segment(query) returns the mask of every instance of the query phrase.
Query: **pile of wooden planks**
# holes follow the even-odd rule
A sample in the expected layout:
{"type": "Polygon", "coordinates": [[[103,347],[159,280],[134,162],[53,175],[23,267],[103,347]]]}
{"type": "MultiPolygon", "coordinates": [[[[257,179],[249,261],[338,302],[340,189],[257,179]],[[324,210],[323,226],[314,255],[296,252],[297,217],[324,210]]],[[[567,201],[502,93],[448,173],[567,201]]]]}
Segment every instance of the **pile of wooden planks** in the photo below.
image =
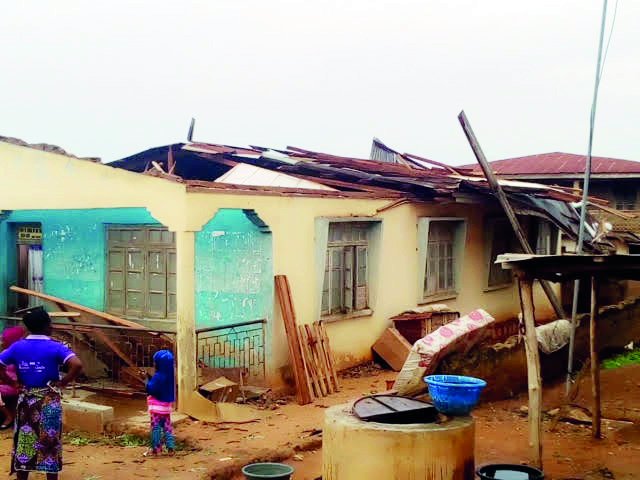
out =
{"type": "Polygon", "coordinates": [[[339,387],[338,380],[329,341],[324,325],[320,322],[316,322],[312,325],[297,325],[295,310],[293,304],[290,286],[287,277],[283,275],[275,275],[275,287],[281,310],[291,357],[294,377],[296,383],[298,403],[302,405],[310,403],[315,399],[329,394],[338,391],[339,387]]]}
{"type": "Polygon", "coordinates": [[[298,326],[303,355],[306,361],[307,373],[311,380],[311,384],[316,398],[320,398],[339,391],[339,386],[338,379],[333,358],[325,328],[323,322],[316,322],[311,325],[306,324],[298,326]]]}

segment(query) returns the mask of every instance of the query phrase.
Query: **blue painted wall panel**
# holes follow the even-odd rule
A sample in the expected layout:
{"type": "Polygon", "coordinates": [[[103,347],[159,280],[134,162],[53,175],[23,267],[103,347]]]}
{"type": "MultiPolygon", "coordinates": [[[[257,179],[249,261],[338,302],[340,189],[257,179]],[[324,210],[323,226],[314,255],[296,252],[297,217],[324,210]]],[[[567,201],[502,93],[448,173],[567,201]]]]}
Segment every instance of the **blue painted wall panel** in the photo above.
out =
{"type": "Polygon", "coordinates": [[[272,241],[270,233],[263,233],[240,209],[221,209],[196,235],[196,318],[197,328],[203,328],[253,320],[271,318],[273,309],[273,288],[272,241]]]}
{"type": "Polygon", "coordinates": [[[104,310],[104,299],[106,259],[105,250],[106,240],[105,229],[108,224],[160,224],[143,208],[119,208],[114,209],[58,210],[27,210],[10,212],[6,218],[0,222],[0,263],[1,267],[0,280],[0,311],[6,311],[7,305],[8,286],[15,283],[15,237],[11,227],[13,223],[41,223],[43,235],[44,279],[44,289],[46,293],[57,296],[100,310],[104,310]]]}

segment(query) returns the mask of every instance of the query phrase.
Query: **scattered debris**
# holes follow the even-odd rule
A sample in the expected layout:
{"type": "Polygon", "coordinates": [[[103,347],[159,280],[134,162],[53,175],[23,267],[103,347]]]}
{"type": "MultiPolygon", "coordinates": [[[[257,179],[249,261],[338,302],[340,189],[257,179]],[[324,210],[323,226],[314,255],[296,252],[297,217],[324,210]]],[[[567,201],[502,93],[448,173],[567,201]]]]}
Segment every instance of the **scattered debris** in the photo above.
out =
{"type": "Polygon", "coordinates": [[[384,360],[393,370],[397,372],[401,370],[411,350],[411,345],[407,339],[396,328],[390,327],[385,330],[380,337],[372,347],[372,350],[384,360]]]}
{"type": "Polygon", "coordinates": [[[236,401],[240,393],[240,388],[239,384],[230,380],[225,377],[220,377],[217,379],[209,382],[199,388],[205,397],[214,402],[219,402],[236,401]]]}
{"type": "Polygon", "coordinates": [[[246,385],[248,386],[242,386],[241,389],[244,395],[244,399],[247,401],[255,400],[263,398],[271,392],[270,388],[255,386],[246,385]]]}
{"type": "Polygon", "coordinates": [[[568,411],[560,413],[561,419],[571,423],[591,425],[592,421],[591,412],[587,409],[582,407],[576,406],[572,406],[568,411]]]}
{"type": "Polygon", "coordinates": [[[369,362],[341,371],[339,375],[342,378],[356,378],[374,376],[378,376],[384,371],[383,367],[378,364],[374,362],[369,362]]]}

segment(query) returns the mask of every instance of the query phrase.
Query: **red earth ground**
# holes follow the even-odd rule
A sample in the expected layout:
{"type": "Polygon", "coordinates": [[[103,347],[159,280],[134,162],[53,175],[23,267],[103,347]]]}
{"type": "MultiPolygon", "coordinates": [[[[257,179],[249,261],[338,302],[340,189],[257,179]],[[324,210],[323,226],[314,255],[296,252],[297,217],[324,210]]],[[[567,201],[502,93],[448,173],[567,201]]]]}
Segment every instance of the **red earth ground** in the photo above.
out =
{"type": "MultiPolygon", "coordinates": [[[[319,435],[313,435],[315,429],[321,429],[324,409],[328,406],[346,402],[363,395],[385,390],[385,380],[394,379],[395,373],[373,369],[356,378],[343,379],[341,392],[306,406],[291,403],[266,410],[266,417],[258,422],[240,425],[210,425],[189,421],[176,427],[178,437],[198,449],[181,451],[174,458],[145,459],[142,455],[145,447],[126,447],[98,444],[81,446],[65,445],[65,469],[60,478],[64,480],[129,480],[145,478],[165,480],[178,480],[212,478],[223,479],[239,479],[243,477],[234,474],[240,466],[256,458],[278,460],[293,454],[292,446],[306,442],[297,459],[286,460],[296,468],[294,480],[314,480],[321,476],[321,451],[319,447],[319,435]]],[[[610,419],[636,420],[638,424],[604,420],[603,440],[592,440],[589,427],[560,422],[555,432],[550,432],[551,420],[546,420],[544,426],[544,470],[550,479],[627,479],[640,478],[640,365],[602,372],[603,417],[610,419]]],[[[526,395],[512,400],[483,404],[474,413],[477,422],[476,463],[499,462],[519,463],[527,460],[527,421],[519,409],[526,404],[526,395]]],[[[562,384],[545,390],[545,410],[558,406],[562,397],[562,384]]],[[[11,434],[7,432],[0,437],[0,464],[8,468],[10,459],[11,434]]],[[[582,382],[577,403],[589,408],[590,384],[582,382]]]]}

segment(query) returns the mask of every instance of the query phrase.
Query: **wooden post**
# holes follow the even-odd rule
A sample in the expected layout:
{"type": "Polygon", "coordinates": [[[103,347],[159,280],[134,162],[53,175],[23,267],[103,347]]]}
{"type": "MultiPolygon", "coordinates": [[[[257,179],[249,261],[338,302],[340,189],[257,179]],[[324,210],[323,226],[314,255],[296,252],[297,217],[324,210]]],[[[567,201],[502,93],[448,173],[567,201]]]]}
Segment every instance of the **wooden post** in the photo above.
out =
{"type": "Polygon", "coordinates": [[[195,274],[195,232],[176,231],[176,241],[177,303],[176,337],[177,367],[178,409],[184,413],[188,407],[188,403],[197,388],[196,343],[195,320],[195,274]]]}
{"type": "Polygon", "coordinates": [[[592,433],[594,438],[601,438],[601,408],[600,385],[600,368],[599,355],[597,343],[597,318],[598,314],[597,297],[597,287],[595,277],[591,277],[591,284],[590,321],[590,350],[591,372],[593,404],[592,413],[592,433]]]}
{"type": "MultiPolygon", "coordinates": [[[[495,194],[511,224],[517,238],[524,252],[528,254],[535,254],[530,245],[513,209],[510,204],[508,199],[501,187],[484,154],[463,110],[458,117],[460,123],[473,151],[475,156],[483,171],[492,192],[495,194]]],[[[565,318],[565,314],[561,303],[555,294],[549,282],[541,279],[540,283],[554,310],[558,318],[565,318]]]]}
{"type": "Polygon", "coordinates": [[[528,418],[530,432],[529,436],[530,458],[532,465],[538,468],[542,468],[541,420],[542,398],[542,388],[538,344],[535,329],[535,317],[533,297],[533,280],[519,275],[518,279],[522,313],[525,327],[525,345],[527,364],[529,403],[528,418]]]}

